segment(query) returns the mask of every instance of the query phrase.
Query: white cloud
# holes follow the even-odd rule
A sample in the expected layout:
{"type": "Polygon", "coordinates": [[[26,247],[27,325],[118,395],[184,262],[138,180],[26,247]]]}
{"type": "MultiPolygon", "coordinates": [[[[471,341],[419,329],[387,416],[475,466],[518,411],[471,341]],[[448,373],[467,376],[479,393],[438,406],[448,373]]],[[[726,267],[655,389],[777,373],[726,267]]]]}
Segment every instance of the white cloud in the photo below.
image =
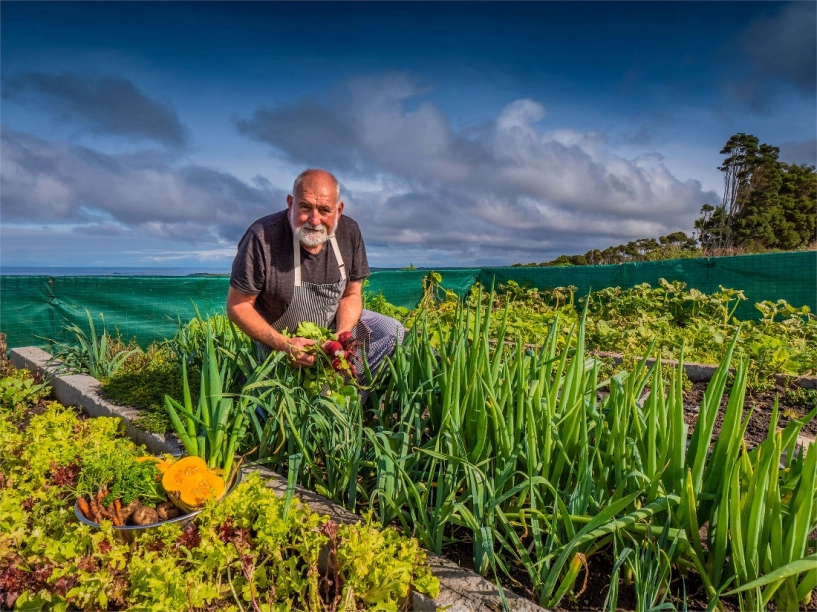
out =
{"type": "Polygon", "coordinates": [[[690,229],[703,201],[715,199],[715,194],[703,191],[698,181],[677,179],[663,164],[660,152],[646,151],[632,160],[619,155],[599,133],[563,129],[547,131],[545,105],[530,99],[512,100],[497,116],[489,129],[472,133],[453,129],[450,120],[440,109],[423,98],[425,91],[406,75],[393,74],[351,81],[330,92],[326,103],[314,98],[276,109],[261,108],[250,119],[239,122],[239,130],[259,141],[266,142],[295,163],[310,164],[312,159],[341,159],[339,175],[351,177],[360,188],[347,191],[347,210],[364,228],[366,239],[386,243],[446,246],[454,254],[463,245],[479,243],[509,250],[522,247],[541,257],[566,242],[569,252],[576,252],[579,246],[604,247],[614,242],[690,229]],[[320,126],[353,126],[335,151],[337,130],[326,128],[326,140],[320,126]],[[291,126],[285,119],[298,115],[299,126],[291,126]],[[550,235],[557,231],[569,240],[554,240],[550,235]],[[365,188],[366,180],[380,188],[365,188]]]}
{"type": "MultiPolygon", "coordinates": [[[[349,81],[314,99],[304,99],[275,107],[262,107],[236,124],[240,132],[275,149],[283,165],[295,167],[323,165],[337,174],[342,183],[346,212],[360,223],[375,266],[402,265],[399,256],[423,254],[411,261],[431,265],[508,264],[518,261],[542,261],[563,253],[579,253],[643,237],[655,237],[681,229],[689,232],[703,202],[718,200],[695,180],[679,180],[664,165],[660,151],[620,152],[599,133],[548,129],[544,104],[532,99],[512,100],[482,129],[455,129],[446,113],[426,98],[428,90],[400,72],[381,76],[349,81]]],[[[85,235],[124,231],[153,240],[189,245],[188,253],[232,248],[246,227],[258,217],[282,208],[291,181],[263,175],[248,181],[202,165],[180,165],[159,151],[111,155],[59,142],[49,142],[4,127],[1,171],[4,223],[49,222],[85,225],[85,235]]]]}
{"type": "Polygon", "coordinates": [[[250,185],[229,174],[200,166],[173,166],[161,155],[110,155],[61,142],[50,142],[4,127],[2,134],[0,182],[2,186],[2,210],[4,223],[42,223],[87,224],[97,222],[101,216],[108,222],[159,237],[196,243],[225,241],[236,242],[251,221],[284,207],[286,191],[276,189],[261,180],[250,185]]]}

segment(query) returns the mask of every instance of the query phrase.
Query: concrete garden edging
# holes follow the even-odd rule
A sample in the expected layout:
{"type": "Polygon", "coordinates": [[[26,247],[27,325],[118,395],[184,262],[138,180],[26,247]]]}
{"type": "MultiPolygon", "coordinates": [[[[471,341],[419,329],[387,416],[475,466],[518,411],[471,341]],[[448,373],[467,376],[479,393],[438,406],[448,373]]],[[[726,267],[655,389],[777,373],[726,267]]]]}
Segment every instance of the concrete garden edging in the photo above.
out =
{"type": "MultiPolygon", "coordinates": [[[[60,362],[49,363],[51,355],[36,346],[10,349],[10,359],[15,367],[39,373],[51,384],[54,397],[63,405],[79,407],[92,417],[103,416],[122,418],[126,435],[137,444],[144,445],[149,452],[156,454],[182,452],[183,448],[174,435],[145,432],[132,423],[142,413],[137,409],[113,404],[103,398],[101,383],[90,375],[78,374],[60,375],[60,362]]],[[[439,579],[441,587],[440,595],[433,599],[418,593],[412,593],[411,610],[426,612],[442,607],[449,612],[501,611],[503,606],[496,586],[473,572],[461,568],[452,562],[429,552],[427,558],[433,574],[439,579]]],[[[312,511],[327,515],[334,521],[346,523],[359,522],[361,518],[318,494],[298,486],[295,493],[312,511]]],[[[245,470],[245,474],[256,470],[267,482],[267,486],[283,497],[287,487],[286,479],[268,469],[253,467],[245,470]]],[[[504,591],[509,610],[516,612],[540,612],[544,610],[536,604],[509,591],[504,591]]]]}

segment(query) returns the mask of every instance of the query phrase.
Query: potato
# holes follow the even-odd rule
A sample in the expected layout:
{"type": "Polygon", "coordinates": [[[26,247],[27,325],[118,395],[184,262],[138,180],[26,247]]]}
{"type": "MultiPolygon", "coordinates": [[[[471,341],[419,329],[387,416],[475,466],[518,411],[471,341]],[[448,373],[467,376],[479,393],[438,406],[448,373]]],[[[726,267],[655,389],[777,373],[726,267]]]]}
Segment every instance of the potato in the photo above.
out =
{"type": "Polygon", "coordinates": [[[166,521],[180,516],[181,512],[171,501],[160,502],[156,507],[157,514],[160,521],[166,521]]]}
{"type": "Polygon", "coordinates": [[[155,509],[148,506],[141,506],[133,512],[132,521],[135,525],[146,525],[158,522],[158,515],[155,509]]]}
{"type": "Polygon", "coordinates": [[[126,506],[122,506],[121,511],[122,518],[125,523],[127,523],[134,513],[141,505],[140,501],[138,499],[134,499],[133,501],[126,506]]]}

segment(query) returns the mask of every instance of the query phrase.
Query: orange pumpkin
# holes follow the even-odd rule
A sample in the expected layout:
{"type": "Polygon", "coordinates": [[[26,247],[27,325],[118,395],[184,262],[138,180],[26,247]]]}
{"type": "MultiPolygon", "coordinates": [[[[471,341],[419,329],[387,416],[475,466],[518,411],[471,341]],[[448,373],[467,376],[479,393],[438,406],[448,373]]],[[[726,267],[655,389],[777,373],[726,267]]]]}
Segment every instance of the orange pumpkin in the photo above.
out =
{"type": "Polygon", "coordinates": [[[219,500],[225,491],[225,484],[222,478],[209,470],[204,460],[199,457],[186,457],[167,467],[162,478],[162,484],[169,498],[178,508],[187,513],[194,511],[200,508],[212,497],[219,500]]]}

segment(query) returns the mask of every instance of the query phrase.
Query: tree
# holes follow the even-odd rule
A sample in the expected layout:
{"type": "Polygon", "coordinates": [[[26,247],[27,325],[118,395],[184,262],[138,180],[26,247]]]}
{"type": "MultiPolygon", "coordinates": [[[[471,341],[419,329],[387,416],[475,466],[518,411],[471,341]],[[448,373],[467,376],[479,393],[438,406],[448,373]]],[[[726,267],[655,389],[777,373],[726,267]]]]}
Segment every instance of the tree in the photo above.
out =
{"type": "Polygon", "coordinates": [[[814,166],[789,165],[778,160],[779,151],[777,147],[761,143],[752,135],[739,133],[732,136],[721,151],[727,157],[719,168],[724,174],[724,194],[720,206],[704,205],[701,210],[701,217],[695,221],[695,235],[702,248],[707,251],[736,247],[747,249],[794,249],[805,245],[814,240],[817,222],[817,179],[814,166]]]}
{"type": "Polygon", "coordinates": [[[740,213],[750,183],[755,161],[758,153],[758,140],[755,136],[742,133],[737,133],[730,138],[720,153],[727,156],[723,163],[719,168],[724,174],[724,192],[721,206],[723,213],[719,215],[718,240],[717,248],[730,248],[732,244],[732,222],[740,213]]]}

